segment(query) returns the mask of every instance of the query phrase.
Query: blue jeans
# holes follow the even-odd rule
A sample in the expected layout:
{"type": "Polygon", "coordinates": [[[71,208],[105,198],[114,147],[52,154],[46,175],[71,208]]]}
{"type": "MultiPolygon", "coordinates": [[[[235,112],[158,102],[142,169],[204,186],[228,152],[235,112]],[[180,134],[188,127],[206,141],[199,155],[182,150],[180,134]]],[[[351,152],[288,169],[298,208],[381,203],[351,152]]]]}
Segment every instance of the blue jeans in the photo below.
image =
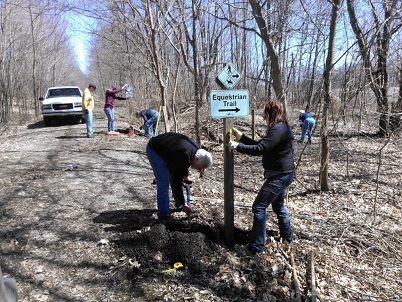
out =
{"type": "Polygon", "coordinates": [[[146,153],[149,161],[153,170],[154,175],[156,179],[157,185],[157,197],[158,217],[169,216],[170,214],[169,202],[170,202],[169,196],[170,176],[166,160],[162,158],[159,154],[150,147],[148,142],[146,149],[146,153]]]}
{"type": "Polygon", "coordinates": [[[156,114],[156,115],[147,120],[145,124],[145,134],[143,134],[147,137],[151,137],[150,129],[152,125],[153,126],[154,134],[155,137],[158,133],[157,132],[156,125],[158,118],[158,114],[156,114]]]}
{"type": "Polygon", "coordinates": [[[255,251],[259,252],[263,251],[266,237],[266,210],[271,203],[273,210],[277,216],[280,233],[280,237],[285,240],[290,244],[292,244],[292,230],[289,216],[284,204],[286,189],[292,182],[294,178],[294,172],[288,173],[278,173],[267,178],[261,188],[252,206],[253,216],[253,225],[250,237],[249,248],[255,251]]]}
{"type": "Polygon", "coordinates": [[[86,134],[90,136],[91,135],[93,134],[92,124],[93,120],[93,112],[90,110],[89,109],[88,114],[84,112],[86,111],[84,109],[83,114],[84,118],[86,121],[86,134]]]}
{"type": "Polygon", "coordinates": [[[112,108],[104,108],[104,111],[107,117],[108,121],[108,132],[113,131],[114,131],[114,109],[112,108]]]}
{"type": "Polygon", "coordinates": [[[315,126],[315,122],[314,118],[306,118],[304,122],[302,128],[302,132],[300,141],[301,140],[303,142],[307,131],[308,137],[308,141],[312,142],[312,134],[315,126]]]}

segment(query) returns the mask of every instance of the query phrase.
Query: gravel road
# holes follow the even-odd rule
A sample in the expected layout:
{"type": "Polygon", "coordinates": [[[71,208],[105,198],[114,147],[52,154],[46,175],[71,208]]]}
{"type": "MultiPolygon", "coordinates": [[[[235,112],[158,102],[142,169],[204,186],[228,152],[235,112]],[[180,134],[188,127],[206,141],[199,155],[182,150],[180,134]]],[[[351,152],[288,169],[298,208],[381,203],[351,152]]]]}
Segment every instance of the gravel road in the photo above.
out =
{"type": "Polygon", "coordinates": [[[116,256],[108,243],[107,229],[94,222],[95,218],[106,211],[140,210],[155,207],[153,200],[152,173],[144,151],[147,140],[141,136],[129,137],[125,135],[118,137],[109,137],[104,135],[106,120],[100,119],[94,122],[94,138],[85,138],[85,124],[60,124],[44,128],[42,121],[26,126],[21,126],[2,133],[0,149],[1,157],[0,183],[1,259],[0,264],[4,274],[17,280],[20,301],[114,301],[111,289],[116,280],[109,268],[116,264],[116,256]],[[66,169],[72,164],[78,165],[71,171],[66,169]]]}

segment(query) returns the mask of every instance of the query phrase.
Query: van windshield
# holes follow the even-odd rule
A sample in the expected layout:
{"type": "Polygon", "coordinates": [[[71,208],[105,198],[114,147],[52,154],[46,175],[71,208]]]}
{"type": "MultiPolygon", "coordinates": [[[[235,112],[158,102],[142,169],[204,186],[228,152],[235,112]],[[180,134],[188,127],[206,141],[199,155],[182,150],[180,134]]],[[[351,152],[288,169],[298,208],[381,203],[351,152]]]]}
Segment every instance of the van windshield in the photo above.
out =
{"type": "Polygon", "coordinates": [[[48,92],[46,98],[68,97],[72,97],[73,96],[78,97],[76,96],[81,97],[81,94],[79,89],[77,88],[58,88],[56,89],[52,89],[48,90],[48,92]]]}

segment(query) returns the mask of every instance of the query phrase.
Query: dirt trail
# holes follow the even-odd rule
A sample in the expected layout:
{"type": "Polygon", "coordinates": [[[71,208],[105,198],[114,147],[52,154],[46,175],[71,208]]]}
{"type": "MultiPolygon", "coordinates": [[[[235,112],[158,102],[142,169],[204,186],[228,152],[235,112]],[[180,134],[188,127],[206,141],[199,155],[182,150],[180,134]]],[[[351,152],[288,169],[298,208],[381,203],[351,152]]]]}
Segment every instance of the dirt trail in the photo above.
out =
{"type": "Polygon", "coordinates": [[[103,238],[107,244],[108,236],[102,226],[93,222],[94,218],[106,211],[142,210],[144,208],[153,208],[153,189],[150,184],[152,173],[144,153],[145,137],[106,137],[102,131],[104,121],[100,120],[94,123],[95,137],[89,140],[85,136],[85,125],[59,125],[44,128],[41,122],[18,129],[2,137],[1,151],[0,190],[1,244],[0,249],[2,256],[1,265],[4,272],[17,279],[20,301],[102,301],[106,296],[112,301],[110,290],[116,278],[109,269],[117,259],[109,245],[100,243],[103,238]],[[71,171],[64,171],[73,162],[79,167],[71,171]]]}

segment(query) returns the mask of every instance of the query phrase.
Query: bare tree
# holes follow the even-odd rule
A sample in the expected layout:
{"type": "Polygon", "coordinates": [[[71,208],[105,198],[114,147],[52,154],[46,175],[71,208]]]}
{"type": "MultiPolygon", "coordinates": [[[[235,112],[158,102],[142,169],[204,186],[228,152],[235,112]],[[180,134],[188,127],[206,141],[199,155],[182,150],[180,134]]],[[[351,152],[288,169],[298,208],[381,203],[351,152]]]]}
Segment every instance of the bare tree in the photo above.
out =
{"type": "Polygon", "coordinates": [[[263,2],[254,0],[249,0],[253,13],[253,15],[260,31],[261,39],[263,40],[268,52],[268,55],[271,61],[272,68],[271,72],[272,84],[277,98],[282,101],[286,102],[286,97],[285,92],[283,86],[282,77],[282,73],[279,56],[276,51],[272,36],[270,32],[268,32],[268,25],[262,13],[262,8],[263,2]]]}
{"type": "MultiPolygon", "coordinates": [[[[373,27],[366,30],[364,28],[363,22],[360,22],[356,14],[356,4],[354,0],[347,0],[347,6],[351,25],[358,43],[359,48],[367,78],[371,89],[375,95],[380,116],[379,121],[379,132],[384,135],[388,133],[388,105],[388,77],[387,62],[389,51],[390,43],[393,36],[402,26],[401,19],[401,2],[397,0],[383,0],[378,4],[368,0],[368,6],[370,9],[373,20],[373,27]]],[[[363,21],[367,23],[367,18],[363,21]]]]}
{"type": "Polygon", "coordinates": [[[276,96],[279,100],[286,101],[286,97],[285,92],[283,86],[282,78],[282,74],[279,56],[275,48],[273,38],[271,34],[268,30],[269,27],[263,14],[263,6],[265,2],[254,0],[249,0],[250,5],[252,9],[253,15],[260,31],[260,33],[258,33],[266,46],[271,63],[272,68],[271,71],[272,85],[275,92],[276,96]]]}
{"type": "Polygon", "coordinates": [[[325,12],[329,9],[326,1],[309,2],[301,1],[300,4],[303,15],[297,18],[295,26],[296,35],[300,35],[297,47],[298,65],[299,69],[297,74],[294,74],[294,78],[298,80],[293,86],[295,97],[301,99],[303,103],[302,105],[307,111],[314,110],[313,105],[318,105],[314,97],[319,94],[322,88],[322,78],[318,75],[319,63],[324,60],[325,39],[326,34],[323,29],[327,27],[326,23],[328,18],[325,12]],[[317,10],[317,4],[321,8],[317,10]]]}
{"type": "MultiPolygon", "coordinates": [[[[40,26],[43,26],[43,21],[42,14],[48,9],[45,7],[39,7],[31,0],[27,8],[29,17],[30,29],[30,35],[31,41],[30,45],[32,50],[32,67],[31,71],[32,81],[32,88],[34,100],[36,100],[39,98],[38,93],[39,89],[38,85],[37,74],[38,55],[37,54],[40,41],[41,43],[41,38],[38,37],[42,32],[39,30],[40,26]]],[[[38,114],[39,110],[39,106],[38,102],[34,102],[35,106],[35,114],[38,114]]]]}
{"type": "Polygon", "coordinates": [[[39,115],[39,105],[38,98],[47,87],[56,83],[59,85],[70,84],[82,75],[75,65],[71,50],[67,42],[61,11],[62,6],[54,5],[54,1],[20,1],[2,1],[0,5],[0,34],[2,38],[0,44],[0,99],[1,113],[0,122],[5,123],[14,114],[14,120],[30,115],[33,107],[35,109],[34,116],[39,115]]]}
{"type": "Polygon", "coordinates": [[[193,51],[193,55],[194,77],[194,93],[196,106],[195,119],[196,139],[199,144],[201,140],[200,137],[200,113],[199,115],[201,104],[200,90],[199,81],[199,62],[197,34],[197,21],[199,17],[199,5],[196,0],[192,0],[192,38],[189,37],[189,41],[192,47],[193,51]]]}
{"type": "Polygon", "coordinates": [[[328,133],[328,114],[331,101],[331,74],[333,66],[333,62],[334,42],[335,38],[338,15],[340,7],[340,0],[332,0],[332,8],[330,26],[328,46],[327,56],[324,73],[324,100],[323,111],[321,127],[321,156],[320,179],[321,190],[325,191],[329,189],[328,171],[329,163],[329,150],[330,152],[328,133]]]}
{"type": "Polygon", "coordinates": [[[392,103],[390,119],[390,132],[393,133],[401,130],[402,120],[402,62],[399,68],[398,81],[399,86],[399,90],[398,97],[396,102],[392,103]]]}
{"type": "Polygon", "coordinates": [[[170,39],[171,45],[181,59],[188,72],[193,76],[193,97],[195,101],[195,119],[196,139],[200,142],[200,130],[201,108],[206,101],[206,97],[211,81],[211,75],[215,68],[218,56],[218,49],[219,41],[228,24],[219,24],[219,18],[212,18],[217,15],[217,11],[209,12],[209,2],[192,0],[190,7],[186,5],[186,1],[178,0],[176,3],[177,10],[169,12],[169,22],[174,33],[170,39]]]}

